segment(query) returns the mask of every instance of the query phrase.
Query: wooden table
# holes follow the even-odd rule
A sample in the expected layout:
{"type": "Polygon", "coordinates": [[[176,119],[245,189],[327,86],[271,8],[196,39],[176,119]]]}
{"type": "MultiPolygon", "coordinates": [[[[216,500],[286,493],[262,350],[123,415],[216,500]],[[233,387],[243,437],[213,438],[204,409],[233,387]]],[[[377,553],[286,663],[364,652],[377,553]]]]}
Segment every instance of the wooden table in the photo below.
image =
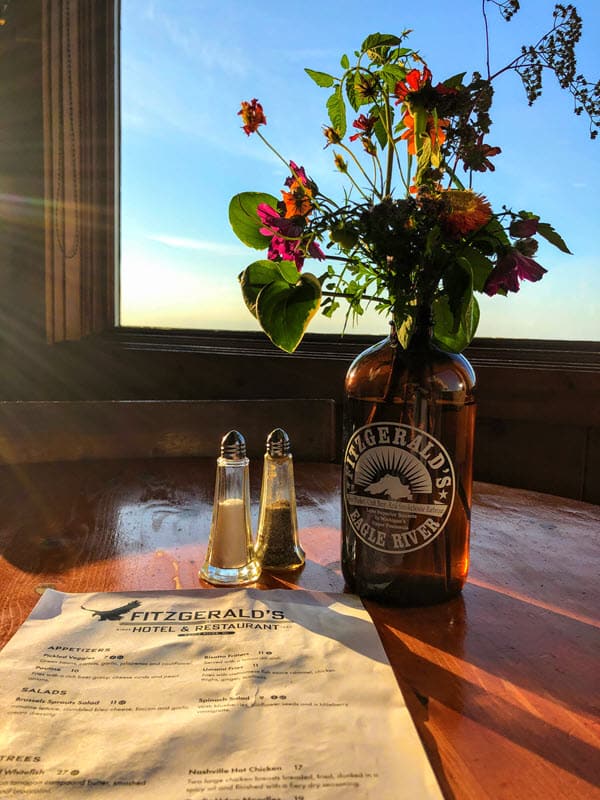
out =
{"type": "MultiPolygon", "coordinates": [[[[393,609],[367,603],[446,798],[495,800],[600,798],[600,736],[597,713],[600,696],[600,652],[598,570],[600,511],[594,506],[530,492],[480,484],[475,489],[471,575],[461,598],[429,608],[393,609]]],[[[93,461],[0,467],[0,645],[4,644],[24,620],[46,585],[70,592],[199,587],[198,572],[205,554],[212,509],[215,460],[150,459],[130,461],[93,461]]],[[[339,470],[334,464],[295,464],[300,534],[308,558],[305,569],[295,577],[261,579],[261,588],[294,587],[336,592],[344,589],[339,567],[339,470]]],[[[259,498],[260,462],[252,474],[253,498],[259,498]]]]}

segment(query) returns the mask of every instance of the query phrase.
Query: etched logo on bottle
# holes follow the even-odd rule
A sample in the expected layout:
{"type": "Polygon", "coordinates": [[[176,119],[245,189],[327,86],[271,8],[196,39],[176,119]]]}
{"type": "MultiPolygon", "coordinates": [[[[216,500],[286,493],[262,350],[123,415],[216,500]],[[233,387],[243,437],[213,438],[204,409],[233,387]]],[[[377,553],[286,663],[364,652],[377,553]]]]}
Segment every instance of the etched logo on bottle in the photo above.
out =
{"type": "Polygon", "coordinates": [[[343,489],[345,515],[354,533],[366,544],[377,550],[390,553],[405,553],[420,549],[428,545],[441,533],[449,518],[455,496],[455,478],[453,466],[448,453],[440,442],[428,433],[404,424],[385,422],[364,426],[354,432],[347,445],[344,462],[343,489]]]}

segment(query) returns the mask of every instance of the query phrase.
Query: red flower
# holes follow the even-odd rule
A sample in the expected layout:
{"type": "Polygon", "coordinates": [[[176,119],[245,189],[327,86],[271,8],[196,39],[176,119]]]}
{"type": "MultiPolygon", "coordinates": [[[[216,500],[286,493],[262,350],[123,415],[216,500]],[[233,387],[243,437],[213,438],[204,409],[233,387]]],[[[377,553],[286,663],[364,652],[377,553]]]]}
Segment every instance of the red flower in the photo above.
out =
{"type": "Polygon", "coordinates": [[[498,293],[515,292],[519,291],[520,285],[520,280],[539,281],[547,271],[535,261],[513,248],[503,255],[498,261],[495,267],[487,279],[484,290],[490,297],[498,293]]]}
{"type": "Polygon", "coordinates": [[[538,229],[538,218],[532,218],[530,219],[521,219],[513,220],[510,225],[509,232],[512,237],[517,238],[528,238],[535,235],[538,229]]]}
{"type": "Polygon", "coordinates": [[[488,159],[502,152],[500,147],[492,147],[483,143],[483,133],[478,138],[476,144],[470,147],[468,151],[463,158],[465,170],[471,169],[477,171],[485,172],[486,170],[495,171],[495,167],[488,159]]]}
{"type": "Polygon", "coordinates": [[[441,96],[455,96],[459,94],[459,89],[454,87],[445,86],[444,84],[440,82],[434,88],[436,93],[441,96]]]}
{"type": "Polygon", "coordinates": [[[353,123],[353,127],[357,128],[360,132],[349,137],[349,141],[354,141],[360,137],[370,135],[376,122],[376,118],[371,116],[367,117],[363,114],[360,114],[358,118],[353,123]]]}
{"type": "Polygon", "coordinates": [[[255,97],[251,102],[246,101],[242,101],[240,110],[237,115],[241,115],[244,123],[243,128],[244,132],[249,135],[257,130],[259,126],[267,123],[262,106],[255,97]]]}
{"type": "Polygon", "coordinates": [[[404,82],[400,81],[395,85],[395,92],[397,99],[396,103],[405,102],[408,95],[418,91],[431,81],[432,73],[424,63],[423,74],[416,68],[407,73],[404,82]]]}

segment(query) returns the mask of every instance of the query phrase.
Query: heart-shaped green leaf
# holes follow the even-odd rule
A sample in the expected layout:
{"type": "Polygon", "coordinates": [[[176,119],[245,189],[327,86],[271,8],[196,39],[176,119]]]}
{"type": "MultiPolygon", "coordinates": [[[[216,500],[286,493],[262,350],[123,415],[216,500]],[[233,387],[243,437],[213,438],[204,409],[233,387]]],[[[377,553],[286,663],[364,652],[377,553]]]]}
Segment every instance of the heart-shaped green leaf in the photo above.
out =
{"type": "Polygon", "coordinates": [[[295,285],[298,281],[299,277],[299,273],[295,263],[291,261],[282,260],[276,263],[275,266],[278,272],[278,276],[291,285],[295,285]]]}
{"type": "Polygon", "coordinates": [[[473,291],[483,292],[487,280],[492,270],[492,263],[488,257],[474,247],[467,246],[462,250],[464,258],[470,263],[473,280],[473,291]]]}
{"type": "Polygon", "coordinates": [[[317,278],[309,273],[297,274],[297,281],[293,285],[282,278],[269,283],[259,292],[256,304],[257,318],[262,328],[276,346],[289,353],[293,352],[299,344],[310,321],[320,307],[321,287],[317,278]]]}
{"type": "MultiPolygon", "coordinates": [[[[249,265],[239,276],[243,298],[247,307],[254,316],[257,317],[256,305],[257,299],[260,292],[266,285],[276,280],[281,280],[281,273],[278,267],[280,265],[268,260],[259,260],[249,265]]],[[[294,265],[294,269],[297,278],[297,271],[294,265]]]]}
{"type": "Polygon", "coordinates": [[[480,311],[476,298],[471,295],[471,299],[463,312],[458,329],[454,331],[455,323],[454,316],[450,308],[447,297],[440,297],[433,302],[434,327],[434,341],[444,350],[455,353],[460,353],[469,345],[475,334],[479,321],[480,311]]]}
{"type": "Polygon", "coordinates": [[[443,285],[451,312],[454,318],[452,333],[456,333],[463,322],[464,315],[468,313],[469,306],[473,293],[473,278],[470,263],[467,258],[461,256],[448,266],[443,278],[443,285]]]}
{"type": "Polygon", "coordinates": [[[244,192],[236,195],[231,199],[229,206],[229,221],[234,232],[244,244],[255,249],[264,250],[269,246],[269,237],[263,236],[259,231],[263,225],[257,214],[258,204],[265,203],[276,210],[278,202],[277,198],[267,193],[251,192],[244,192]]]}

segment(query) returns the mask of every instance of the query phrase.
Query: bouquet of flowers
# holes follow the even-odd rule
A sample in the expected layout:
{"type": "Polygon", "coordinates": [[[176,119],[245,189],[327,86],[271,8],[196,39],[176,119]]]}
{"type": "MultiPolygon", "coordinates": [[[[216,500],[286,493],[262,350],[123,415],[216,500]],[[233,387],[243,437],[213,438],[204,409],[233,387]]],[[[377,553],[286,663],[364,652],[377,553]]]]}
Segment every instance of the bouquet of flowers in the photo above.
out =
{"type": "MultiPolygon", "coordinates": [[[[259,100],[243,101],[240,113],[246,135],[256,134],[283,161],[287,172],[280,198],[267,193],[244,192],[232,198],[228,214],[235,234],[249,247],[267,251],[267,257],[251,263],[239,276],[245,303],[275,345],[289,352],[295,350],[317,310],[330,317],[346,301],[348,315],[361,315],[369,302],[393,320],[401,346],[407,347],[414,329],[417,310],[425,305],[433,311],[435,343],[450,352],[460,352],[472,341],[480,318],[476,292],[494,295],[518,291],[521,280],[539,281],[546,271],[535,259],[539,235],[564,252],[570,252],[561,236],[534,212],[503,207],[495,212],[486,198],[473,188],[473,173],[491,171],[500,149],[488,143],[494,79],[507,70],[517,71],[524,84],[530,105],[540,94],[543,70],[550,69],[575,98],[575,113],[588,113],[592,138],[597,135],[600,83],[593,85],[577,74],[574,47],[581,34],[581,20],[573,6],[555,6],[552,29],[534,46],[522,48],[521,54],[496,74],[458,74],[437,82],[419,52],[408,46],[409,30],[398,35],[370,34],[354,54],[354,63],[343,54],[339,77],[310,69],[305,70],[318,86],[331,90],[326,104],[329,120],[323,129],[327,147],[332,147],[334,167],[348,180],[341,199],[326,197],[304,167],[282,157],[259,129],[268,122],[259,100]],[[322,264],[319,276],[303,270],[306,258],[322,264]]],[[[498,3],[507,20],[519,9],[517,0],[498,3]]]]}

